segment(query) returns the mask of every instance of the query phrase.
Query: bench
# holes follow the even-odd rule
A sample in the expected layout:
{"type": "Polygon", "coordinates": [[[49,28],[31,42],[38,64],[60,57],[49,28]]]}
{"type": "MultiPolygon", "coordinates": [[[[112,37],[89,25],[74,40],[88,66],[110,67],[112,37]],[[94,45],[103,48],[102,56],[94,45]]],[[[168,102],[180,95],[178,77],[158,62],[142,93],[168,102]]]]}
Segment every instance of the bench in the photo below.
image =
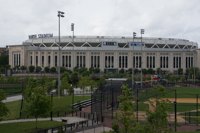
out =
{"type": "Polygon", "coordinates": [[[63,123],[64,121],[66,124],[68,120],[64,118],[61,119],[63,123]]]}

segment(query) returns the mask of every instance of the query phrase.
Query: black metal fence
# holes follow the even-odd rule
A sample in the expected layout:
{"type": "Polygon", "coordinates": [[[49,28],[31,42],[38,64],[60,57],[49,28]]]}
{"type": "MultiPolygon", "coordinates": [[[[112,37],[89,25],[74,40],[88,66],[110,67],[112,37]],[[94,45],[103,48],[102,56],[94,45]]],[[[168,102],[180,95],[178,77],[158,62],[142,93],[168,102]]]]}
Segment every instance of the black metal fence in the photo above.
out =
{"type": "Polygon", "coordinates": [[[92,113],[95,113],[101,116],[102,119],[104,117],[109,118],[113,118],[113,111],[117,109],[119,104],[118,97],[119,96],[121,95],[121,86],[127,81],[121,80],[107,80],[106,84],[97,89],[93,94],[91,98],[92,101],[91,110],[92,113]]]}
{"type": "Polygon", "coordinates": [[[73,115],[77,117],[85,118],[86,119],[78,122],[69,123],[66,121],[62,121],[67,123],[63,124],[65,125],[54,127],[48,128],[36,131],[39,133],[47,133],[52,132],[50,133],[57,132],[63,132],[72,133],[86,130],[90,129],[94,129],[95,130],[94,128],[101,126],[102,126],[102,122],[103,118],[101,118],[101,116],[95,113],[94,114],[92,113],[88,113],[80,111],[75,111],[73,115]]]}
{"type": "MultiPolygon", "coordinates": [[[[167,105],[168,117],[169,124],[170,124],[174,125],[175,131],[177,126],[177,125],[186,124],[194,124],[199,125],[200,123],[200,113],[199,106],[200,98],[200,94],[196,93],[188,93],[189,89],[186,94],[182,93],[176,93],[176,85],[184,87],[197,87],[198,90],[198,86],[188,82],[184,83],[180,82],[182,83],[169,83],[165,84],[166,89],[168,94],[169,95],[165,98],[168,99],[167,105]]],[[[127,81],[113,80],[109,80],[103,86],[99,88],[93,93],[92,98],[91,112],[93,113],[97,113],[100,117],[107,118],[113,118],[114,111],[118,108],[119,103],[118,98],[119,95],[121,95],[121,86],[126,83],[131,87],[131,83],[127,81]]],[[[148,104],[144,102],[146,102],[151,98],[156,97],[157,94],[153,93],[151,88],[152,84],[147,83],[141,88],[140,84],[139,83],[134,85],[133,95],[135,98],[135,103],[134,101],[135,107],[136,117],[139,118],[139,121],[145,121],[147,116],[143,114],[150,108],[148,104]],[[138,96],[138,101],[137,99],[138,96]]],[[[158,83],[153,83],[156,84],[160,84],[158,83]]]]}

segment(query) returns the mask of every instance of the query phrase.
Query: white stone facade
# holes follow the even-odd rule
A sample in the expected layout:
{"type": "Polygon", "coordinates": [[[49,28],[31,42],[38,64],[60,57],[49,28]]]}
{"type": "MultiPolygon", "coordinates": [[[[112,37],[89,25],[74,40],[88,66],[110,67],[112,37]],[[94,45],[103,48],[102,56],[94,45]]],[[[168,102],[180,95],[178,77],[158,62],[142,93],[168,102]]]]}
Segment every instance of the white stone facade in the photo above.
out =
{"type": "Polygon", "coordinates": [[[57,37],[47,38],[40,38],[30,39],[26,41],[21,45],[15,45],[9,46],[9,63],[12,68],[16,66],[39,66],[43,67],[43,68],[47,66],[52,67],[57,67],[59,64],[59,52],[60,54],[60,66],[65,67],[69,69],[73,69],[75,67],[82,67],[91,68],[89,67],[99,68],[103,71],[105,69],[124,69],[126,70],[133,67],[139,69],[144,68],[146,69],[151,68],[155,70],[160,67],[163,70],[167,70],[172,72],[177,70],[182,67],[185,72],[186,68],[195,67],[199,67],[199,52],[197,43],[192,42],[187,40],[180,39],[164,38],[141,38],[135,38],[133,44],[133,39],[130,37],[116,37],[94,36],[78,36],[73,38],[70,36],[65,37],[61,37],[60,50],[59,49],[59,43],[57,37]]]}

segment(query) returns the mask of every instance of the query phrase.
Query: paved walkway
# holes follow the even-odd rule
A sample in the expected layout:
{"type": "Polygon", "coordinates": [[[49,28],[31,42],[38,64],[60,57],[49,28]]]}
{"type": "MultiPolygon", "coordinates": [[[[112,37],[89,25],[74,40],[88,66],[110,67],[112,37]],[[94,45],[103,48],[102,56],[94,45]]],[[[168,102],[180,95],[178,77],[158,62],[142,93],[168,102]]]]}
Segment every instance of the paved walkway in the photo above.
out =
{"type": "Polygon", "coordinates": [[[15,95],[17,96],[12,96],[6,97],[6,99],[1,102],[5,103],[14,101],[21,100],[22,99],[22,95],[15,95]]]}
{"type": "Polygon", "coordinates": [[[94,129],[84,130],[76,133],[103,133],[104,131],[108,131],[113,130],[111,128],[107,127],[99,126],[101,127],[92,128],[94,129]]]}
{"type": "MultiPolygon", "coordinates": [[[[64,119],[66,120],[68,124],[75,123],[87,120],[87,119],[82,118],[78,117],[55,117],[54,116],[53,121],[57,121],[61,122],[63,118],[64,119]]],[[[35,119],[16,119],[18,120],[13,120],[1,121],[0,124],[7,123],[11,123],[26,122],[35,121],[35,119]]],[[[46,121],[50,120],[50,118],[38,118],[38,121],[46,121]]]]}

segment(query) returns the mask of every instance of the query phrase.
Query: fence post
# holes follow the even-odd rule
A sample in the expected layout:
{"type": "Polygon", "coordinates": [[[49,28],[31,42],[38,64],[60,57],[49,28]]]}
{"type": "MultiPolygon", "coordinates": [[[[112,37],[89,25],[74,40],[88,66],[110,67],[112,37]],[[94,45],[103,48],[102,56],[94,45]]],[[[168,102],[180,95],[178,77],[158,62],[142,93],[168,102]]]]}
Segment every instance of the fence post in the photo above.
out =
{"type": "Polygon", "coordinates": [[[59,112],[57,112],[57,117],[59,117],[59,112]]]}
{"type": "Polygon", "coordinates": [[[191,123],[190,118],[190,111],[189,114],[189,125],[191,123]]]}
{"type": "Polygon", "coordinates": [[[187,114],[185,111],[185,123],[186,125],[186,120],[187,114]]]}
{"type": "Polygon", "coordinates": [[[97,123],[98,125],[98,114],[96,119],[97,123]]]}
{"type": "Polygon", "coordinates": [[[177,97],[176,88],[175,90],[175,95],[174,108],[174,127],[176,133],[177,130],[177,97]]]}
{"type": "Polygon", "coordinates": [[[94,114],[92,114],[92,127],[94,123],[94,114]]]}
{"type": "Polygon", "coordinates": [[[53,113],[51,110],[50,114],[51,120],[52,122],[52,117],[53,113]]]}
{"type": "Polygon", "coordinates": [[[197,93],[196,98],[196,116],[197,120],[196,121],[196,125],[198,125],[198,97],[199,97],[197,93]]]}

